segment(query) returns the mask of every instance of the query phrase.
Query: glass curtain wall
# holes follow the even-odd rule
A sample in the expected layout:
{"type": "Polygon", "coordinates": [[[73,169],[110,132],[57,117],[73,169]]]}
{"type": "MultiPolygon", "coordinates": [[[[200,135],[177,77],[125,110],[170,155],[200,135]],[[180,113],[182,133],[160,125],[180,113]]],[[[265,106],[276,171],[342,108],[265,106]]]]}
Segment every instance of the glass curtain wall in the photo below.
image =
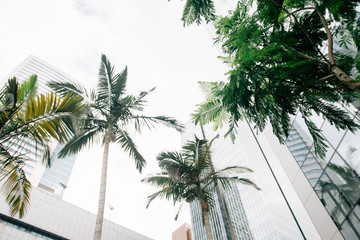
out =
{"type": "MultiPolygon", "coordinates": [[[[328,147],[326,155],[324,159],[317,157],[314,152],[313,142],[302,118],[300,113],[295,117],[289,137],[286,140],[286,144],[295,159],[320,199],[322,203],[346,240],[360,239],[360,139],[360,131],[353,133],[349,131],[338,130],[328,122],[317,116],[313,116],[313,121],[322,131],[322,135],[326,139],[328,147]]],[[[360,122],[360,113],[354,106],[345,107],[352,115],[355,121],[360,122]]]]}

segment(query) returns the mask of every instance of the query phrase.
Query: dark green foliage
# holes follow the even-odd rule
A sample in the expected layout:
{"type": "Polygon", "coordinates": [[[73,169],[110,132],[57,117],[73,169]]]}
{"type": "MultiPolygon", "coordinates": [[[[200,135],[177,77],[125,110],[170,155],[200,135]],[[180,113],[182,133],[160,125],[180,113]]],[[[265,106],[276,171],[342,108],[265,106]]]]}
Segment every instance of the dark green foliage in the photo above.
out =
{"type": "MultiPolygon", "coordinates": [[[[246,116],[261,132],[269,121],[272,126],[274,133],[282,143],[289,132],[291,116],[298,112],[302,114],[315,143],[315,148],[317,155],[324,156],[326,147],[320,131],[311,121],[310,115],[315,114],[321,115],[337,128],[348,129],[353,132],[359,128],[346,111],[341,110],[335,103],[346,105],[359,98],[360,84],[354,80],[359,79],[359,55],[358,50],[359,40],[353,37],[359,34],[355,8],[360,3],[348,0],[327,0],[323,1],[309,0],[257,0],[257,11],[250,11],[251,1],[239,1],[237,8],[228,16],[220,18],[216,23],[217,35],[216,42],[222,45],[224,55],[223,60],[232,69],[227,73],[228,81],[218,86],[213,92],[222,106],[231,116],[231,120],[237,122],[246,116]],[[335,75],[334,66],[338,67],[343,72],[342,76],[349,75],[350,80],[345,80],[335,75]],[[339,46],[331,48],[332,38],[329,34],[338,39],[339,46]],[[324,31],[328,27],[330,31],[324,31]]],[[[194,115],[195,122],[205,123],[218,120],[218,114],[222,114],[222,110],[218,109],[211,112],[211,116],[200,116],[208,114],[209,104],[215,104],[213,100],[207,99],[205,103],[199,105],[199,109],[194,115]]]]}
{"type": "Polygon", "coordinates": [[[209,142],[205,140],[198,139],[195,135],[195,141],[187,141],[183,147],[181,152],[162,152],[157,156],[158,164],[161,170],[160,173],[147,176],[142,181],[162,189],[148,197],[147,206],[156,198],[164,198],[168,200],[173,200],[174,203],[186,201],[187,202],[198,201],[204,208],[206,205],[206,211],[209,212],[214,204],[213,192],[214,193],[216,184],[221,184],[225,189],[231,187],[231,183],[236,182],[252,186],[259,190],[258,186],[248,179],[237,177],[238,173],[249,172],[253,172],[249,168],[237,166],[233,166],[218,170],[214,169],[211,159],[211,145],[215,138],[209,142]]]}
{"type": "Polygon", "coordinates": [[[192,23],[200,24],[204,19],[206,23],[215,20],[215,11],[214,4],[212,0],[186,0],[186,2],[183,10],[183,14],[181,20],[183,21],[184,25],[184,26],[194,24],[192,23]]]}

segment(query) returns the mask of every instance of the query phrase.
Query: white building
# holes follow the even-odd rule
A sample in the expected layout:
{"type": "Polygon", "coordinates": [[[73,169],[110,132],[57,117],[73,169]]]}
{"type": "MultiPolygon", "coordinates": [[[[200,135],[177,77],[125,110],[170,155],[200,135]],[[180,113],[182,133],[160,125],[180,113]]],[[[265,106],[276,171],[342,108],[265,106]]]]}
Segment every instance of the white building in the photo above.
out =
{"type": "MultiPolygon", "coordinates": [[[[57,160],[56,154],[53,154],[52,159],[54,165],[52,169],[47,170],[45,165],[43,164],[42,159],[43,149],[41,145],[37,144],[37,145],[30,139],[25,145],[26,156],[32,160],[26,162],[24,169],[26,176],[33,186],[38,186],[41,180],[40,186],[49,191],[59,195],[62,194],[60,182],[61,183],[66,185],[74,163],[76,156],[63,160],[57,160]],[[66,167],[66,171],[60,170],[55,169],[65,167],[66,167]],[[57,163],[60,161],[67,164],[66,165],[57,163]],[[58,178],[55,180],[56,176],[57,174],[58,178]],[[48,180],[52,179],[52,183],[48,180]],[[49,172],[44,174],[44,172],[49,172]],[[42,179],[44,175],[44,179],[42,179]]],[[[4,84],[10,78],[15,77],[20,82],[29,79],[30,76],[36,74],[38,78],[38,93],[46,93],[51,90],[46,85],[46,83],[52,80],[58,80],[72,82],[77,82],[76,80],[60,70],[46,62],[32,55],[26,59],[7,76],[3,79],[2,84],[4,84]]],[[[57,142],[50,143],[52,150],[56,148],[57,152],[60,150],[57,142]]]]}
{"type": "MultiPolygon", "coordinates": [[[[73,205],[58,198],[38,188],[34,188],[31,194],[31,205],[26,215],[21,219],[14,217],[10,217],[8,213],[8,207],[3,197],[0,198],[0,239],[5,240],[34,240],[47,239],[64,240],[68,239],[75,240],[81,240],[92,239],[95,226],[96,215],[73,205]]],[[[102,238],[104,240],[151,240],[151,239],[136,232],[105,219],[103,227],[102,238]]]]}
{"type": "MultiPolygon", "coordinates": [[[[299,113],[293,120],[293,126],[285,145],[281,145],[273,134],[270,126],[266,129],[265,134],[271,146],[284,169],[307,211],[311,219],[318,231],[322,239],[344,239],[349,240],[360,239],[360,170],[359,166],[360,154],[360,132],[352,133],[350,131],[338,130],[328,122],[319,117],[313,116],[313,120],[322,131],[322,135],[325,139],[329,147],[326,155],[324,159],[318,157],[314,154],[313,141],[299,113]]],[[[358,123],[360,123],[359,112],[354,106],[345,107],[358,123]]]]}
{"type": "MultiPolygon", "coordinates": [[[[212,149],[213,151],[212,158],[215,168],[223,168],[236,165],[250,168],[255,172],[240,176],[252,179],[262,190],[259,191],[250,186],[245,186],[240,184],[228,190],[224,191],[224,201],[230,214],[232,228],[227,226],[225,210],[220,201],[221,194],[215,194],[216,204],[210,215],[210,222],[212,226],[214,238],[218,240],[229,239],[256,239],[260,240],[265,239],[305,239],[299,229],[300,227],[306,239],[321,239],[318,233],[284,171],[279,163],[275,154],[272,150],[264,135],[257,138],[261,145],[260,149],[246,122],[240,122],[236,141],[234,145],[229,138],[224,139],[223,135],[218,139],[213,142],[212,149]],[[282,188],[299,225],[299,226],[296,223],[276,183],[266,162],[261,150],[265,151],[268,160],[282,188]],[[235,229],[232,235],[230,229],[235,229]]],[[[190,207],[194,239],[207,240],[205,229],[201,219],[201,211],[198,203],[192,203],[190,207]]],[[[203,137],[200,128],[188,127],[186,132],[183,136],[183,140],[192,140],[194,132],[199,138],[203,137]]],[[[208,140],[212,139],[216,134],[211,130],[211,126],[206,125],[204,129],[205,135],[208,140]]],[[[225,126],[223,133],[227,130],[225,126]]]]}
{"type": "MultiPolygon", "coordinates": [[[[291,133],[286,141],[286,145],[281,145],[272,132],[271,127],[267,127],[264,133],[260,133],[256,136],[266,155],[275,169],[282,167],[286,174],[286,182],[290,182],[289,188],[293,187],[311,220],[322,239],[344,239],[349,240],[360,239],[360,132],[354,133],[343,130],[339,131],[328,122],[316,115],[311,118],[321,130],[326,142],[329,147],[325,158],[321,159],[315,155],[312,138],[308,131],[300,114],[294,116],[291,133]]],[[[226,15],[229,10],[235,9],[238,0],[214,0],[217,15],[226,15]]],[[[346,109],[356,122],[360,124],[359,102],[349,106],[338,106],[346,109]]],[[[210,24],[205,26],[211,37],[215,37],[215,27],[210,24]]],[[[356,56],[357,51],[356,46],[352,45],[346,51],[356,56]]],[[[241,136],[248,130],[240,122],[241,136]]],[[[340,49],[338,39],[334,39],[334,49],[340,49]]],[[[245,147],[247,153],[252,160],[252,148],[245,147]]],[[[250,138],[250,133],[246,133],[246,139],[250,138]]],[[[280,174],[279,178],[284,178],[285,174],[280,174]]],[[[306,223],[300,220],[301,226],[306,223]]],[[[253,165],[254,171],[258,168],[253,165]]],[[[251,146],[247,142],[245,146],[251,146]]],[[[354,74],[354,68],[351,73],[354,74]]]]}
{"type": "MultiPolygon", "coordinates": [[[[77,240],[90,239],[93,237],[96,215],[89,212],[64,201],[60,200],[66,187],[77,156],[72,156],[61,159],[57,159],[57,155],[63,146],[54,142],[53,145],[54,151],[51,159],[52,163],[51,168],[47,168],[42,162],[41,151],[35,152],[35,145],[33,141],[29,140],[26,151],[28,155],[34,161],[29,161],[24,167],[27,176],[33,186],[30,199],[30,206],[25,216],[21,219],[9,216],[9,208],[5,201],[4,196],[0,196],[0,240],[16,240],[55,239],[62,240],[66,239],[77,240]]],[[[16,77],[20,82],[28,78],[35,73],[38,77],[39,92],[42,93],[49,91],[45,83],[52,80],[58,80],[76,82],[75,80],[58,69],[38,58],[34,56],[29,56],[26,60],[19,65],[4,81],[11,77],[16,77]]],[[[134,240],[151,240],[149,238],[105,219],[103,227],[102,239],[107,240],[119,239],[134,240]]]]}

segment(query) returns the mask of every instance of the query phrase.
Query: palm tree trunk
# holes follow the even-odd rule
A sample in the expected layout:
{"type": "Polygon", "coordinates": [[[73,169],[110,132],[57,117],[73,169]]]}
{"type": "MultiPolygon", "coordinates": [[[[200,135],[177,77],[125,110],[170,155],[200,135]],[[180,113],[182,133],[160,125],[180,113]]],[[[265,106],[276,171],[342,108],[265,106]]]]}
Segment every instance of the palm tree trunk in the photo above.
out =
{"type": "Polygon", "coordinates": [[[101,180],[100,187],[100,191],[98,205],[98,209],[94,234],[94,240],[99,240],[101,239],[103,223],[104,213],[105,202],[106,190],[107,170],[108,160],[108,153],[110,140],[109,131],[105,134],[104,141],[104,149],[102,167],[101,180]]]}
{"type": "Polygon", "coordinates": [[[211,233],[211,228],[208,215],[206,210],[207,209],[202,207],[202,214],[204,222],[207,235],[209,240],[213,240],[212,231],[211,233]]]}

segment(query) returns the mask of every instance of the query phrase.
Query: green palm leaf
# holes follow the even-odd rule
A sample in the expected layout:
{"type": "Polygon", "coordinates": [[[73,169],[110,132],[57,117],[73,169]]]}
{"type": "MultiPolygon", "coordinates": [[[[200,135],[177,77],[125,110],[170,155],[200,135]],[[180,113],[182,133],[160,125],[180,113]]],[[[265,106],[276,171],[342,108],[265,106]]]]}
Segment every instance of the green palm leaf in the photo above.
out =
{"type": "Polygon", "coordinates": [[[130,157],[131,157],[134,159],[136,167],[139,171],[141,174],[142,169],[146,164],[146,162],[144,158],[139,152],[135,144],[132,139],[127,132],[123,130],[120,130],[116,132],[117,137],[116,141],[120,143],[122,148],[124,149],[124,151],[128,153],[130,157]]]}
{"type": "Polygon", "coordinates": [[[10,213],[13,215],[17,214],[21,217],[23,217],[29,204],[31,184],[27,179],[23,167],[27,161],[33,161],[29,157],[27,153],[24,153],[27,148],[25,145],[31,138],[35,146],[34,149],[35,155],[42,153],[43,162],[50,166],[50,160],[51,150],[48,144],[52,138],[60,142],[64,142],[69,139],[72,134],[74,129],[73,124],[75,118],[81,115],[85,109],[81,99],[73,94],[67,94],[63,99],[53,93],[36,95],[36,84],[37,78],[34,74],[31,78],[20,85],[15,78],[9,79],[8,83],[5,88],[1,91],[0,124],[0,160],[1,166],[0,173],[0,177],[3,182],[2,189],[2,193],[6,195],[6,201],[10,207],[10,213]]]}
{"type": "Polygon", "coordinates": [[[232,166],[217,170],[214,169],[211,160],[211,146],[214,140],[217,136],[209,142],[205,140],[198,139],[195,135],[195,140],[186,142],[183,147],[181,152],[160,152],[157,157],[159,167],[163,170],[159,173],[149,175],[141,181],[156,187],[160,188],[161,190],[151,195],[147,199],[147,208],[151,202],[158,198],[163,198],[171,200],[175,203],[185,201],[189,202],[198,201],[203,207],[210,206],[204,210],[208,212],[214,204],[214,194],[215,188],[218,182],[226,189],[232,187],[231,183],[241,183],[252,186],[259,189],[257,185],[248,179],[238,177],[238,173],[253,172],[249,168],[238,166],[232,166]]]}

